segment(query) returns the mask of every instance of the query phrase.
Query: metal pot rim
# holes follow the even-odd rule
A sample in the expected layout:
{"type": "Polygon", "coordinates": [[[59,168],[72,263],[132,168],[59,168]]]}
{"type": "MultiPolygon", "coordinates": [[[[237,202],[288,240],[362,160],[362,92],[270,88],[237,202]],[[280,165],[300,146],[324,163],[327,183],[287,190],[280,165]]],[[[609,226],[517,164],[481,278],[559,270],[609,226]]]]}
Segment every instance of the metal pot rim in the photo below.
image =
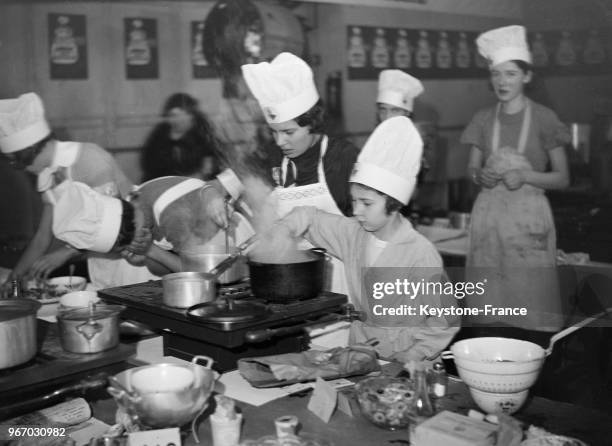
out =
{"type": "Polygon", "coordinates": [[[198,280],[202,280],[206,281],[215,279],[213,275],[203,272],[197,272],[179,272],[167,274],[162,277],[162,281],[165,282],[169,281],[185,279],[198,280]]]}
{"type": "Polygon", "coordinates": [[[311,248],[304,250],[300,250],[298,251],[308,252],[314,256],[317,256],[310,259],[296,262],[286,262],[282,263],[266,262],[262,262],[254,260],[247,256],[247,264],[257,266],[271,266],[278,267],[285,266],[300,265],[318,262],[325,258],[326,254],[326,250],[323,248],[311,248]]]}
{"type": "Polygon", "coordinates": [[[110,318],[116,316],[126,309],[126,307],[121,305],[108,305],[102,304],[102,305],[93,305],[93,312],[90,312],[89,308],[83,307],[66,310],[58,312],[57,318],[62,320],[77,321],[96,320],[110,318]]]}
{"type": "Polygon", "coordinates": [[[40,302],[30,299],[18,298],[20,299],[0,299],[0,310],[2,310],[2,315],[0,315],[0,322],[12,320],[31,315],[35,315],[42,305],[40,302]],[[8,310],[13,310],[9,315],[8,310]]]}

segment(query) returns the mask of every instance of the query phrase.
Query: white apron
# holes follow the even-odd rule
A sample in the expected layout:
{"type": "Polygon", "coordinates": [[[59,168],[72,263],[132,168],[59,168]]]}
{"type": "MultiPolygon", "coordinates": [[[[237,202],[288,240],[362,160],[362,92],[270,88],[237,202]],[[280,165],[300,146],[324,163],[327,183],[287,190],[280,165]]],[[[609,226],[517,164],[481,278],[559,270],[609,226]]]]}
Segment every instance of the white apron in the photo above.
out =
{"type": "MultiPolygon", "coordinates": [[[[90,252],[87,258],[89,277],[94,290],[125,285],[160,279],[151,273],[146,266],[134,266],[121,257],[116,253],[103,254],[90,252]]],[[[53,193],[56,182],[56,175],[61,171],[67,181],[73,181],[72,168],[80,153],[82,145],[76,142],[57,142],[55,149],[54,157],[50,167],[43,169],[38,176],[38,189],[43,195],[43,199],[53,204],[56,202],[57,196],[53,193]]],[[[115,183],[110,182],[91,188],[102,194],[116,197],[120,194],[115,183]]]]}
{"type": "MultiPolygon", "coordinates": [[[[483,188],[474,204],[471,218],[470,247],[466,264],[467,281],[479,281],[486,277],[485,296],[466,298],[467,306],[483,308],[486,303],[498,307],[526,307],[528,312],[527,316],[516,318],[505,316],[480,316],[466,319],[472,323],[492,326],[507,325],[531,330],[556,331],[562,326],[561,303],[558,278],[555,267],[556,245],[556,235],[551,209],[542,189],[526,184],[516,190],[508,190],[501,180],[493,189],[483,188]]],[[[517,149],[509,147],[499,148],[500,132],[499,115],[500,105],[497,109],[492,138],[492,153],[485,165],[492,168],[500,175],[512,169],[533,170],[532,166],[524,154],[531,122],[531,103],[527,101],[517,149]]]]}
{"type": "MultiPolygon", "coordinates": [[[[300,206],[314,206],[320,210],[338,215],[343,215],[336,203],[327,185],[323,165],[323,159],[328,147],[328,137],[323,135],[321,143],[321,150],[317,168],[318,182],[313,184],[285,188],[279,187],[274,191],[277,201],[277,211],[280,218],[284,217],[294,208],[300,206]]],[[[348,288],[344,271],[344,264],[337,258],[329,255],[326,269],[325,290],[342,294],[348,294],[348,288]]],[[[314,345],[326,347],[345,346],[348,342],[348,324],[334,324],[323,327],[320,332],[332,330],[328,334],[317,336],[317,332],[311,333],[314,345]]],[[[284,156],[281,166],[281,176],[284,184],[289,166],[289,159],[284,156]]],[[[309,243],[305,241],[301,248],[312,247],[309,243]]]]}

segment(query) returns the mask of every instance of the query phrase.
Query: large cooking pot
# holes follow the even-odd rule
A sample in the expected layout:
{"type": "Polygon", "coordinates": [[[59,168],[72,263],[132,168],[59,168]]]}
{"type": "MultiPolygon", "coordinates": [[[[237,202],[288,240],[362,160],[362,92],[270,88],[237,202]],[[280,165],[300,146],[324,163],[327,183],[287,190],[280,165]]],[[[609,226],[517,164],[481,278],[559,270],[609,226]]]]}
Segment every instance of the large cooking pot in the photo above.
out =
{"type": "Polygon", "coordinates": [[[265,263],[249,258],[248,263],[252,293],[257,297],[273,302],[283,303],[298,300],[310,299],[319,295],[323,288],[326,257],[325,250],[321,248],[312,248],[311,250],[299,250],[295,262],[279,263],[265,263]]]}
{"type": "Polygon", "coordinates": [[[37,349],[37,321],[36,317],[38,309],[41,307],[41,303],[28,299],[6,299],[0,301],[0,347],[3,351],[0,355],[0,369],[3,369],[19,365],[28,361],[35,356],[37,349]]]}
{"type": "MultiPolygon", "coordinates": [[[[223,245],[214,245],[208,244],[206,245],[193,246],[180,252],[181,266],[181,270],[185,272],[198,272],[205,273],[210,271],[221,262],[229,257],[233,254],[238,254],[238,249],[235,247],[229,247],[229,253],[223,245]]],[[[248,274],[245,257],[239,256],[233,264],[216,279],[221,284],[228,284],[243,280],[248,274]]]]}
{"type": "Polygon", "coordinates": [[[89,308],[81,308],[59,312],[57,316],[61,345],[64,350],[74,353],[97,353],[117,347],[119,340],[119,315],[126,308],[118,305],[96,305],[92,303],[89,308]]]}

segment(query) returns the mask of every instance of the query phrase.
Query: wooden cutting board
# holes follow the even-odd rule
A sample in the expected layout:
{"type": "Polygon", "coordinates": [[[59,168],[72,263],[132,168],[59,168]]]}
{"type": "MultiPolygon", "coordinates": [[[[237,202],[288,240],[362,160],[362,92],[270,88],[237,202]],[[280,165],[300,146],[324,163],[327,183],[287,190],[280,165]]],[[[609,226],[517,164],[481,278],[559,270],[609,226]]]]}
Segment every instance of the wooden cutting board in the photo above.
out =
{"type": "Polygon", "coordinates": [[[22,387],[36,384],[102,367],[123,361],[135,353],[135,345],[119,344],[115,349],[93,354],[77,354],[64,351],[61,346],[57,324],[53,324],[38,319],[38,342],[39,348],[38,353],[30,362],[8,369],[0,370],[0,393],[22,387]]]}

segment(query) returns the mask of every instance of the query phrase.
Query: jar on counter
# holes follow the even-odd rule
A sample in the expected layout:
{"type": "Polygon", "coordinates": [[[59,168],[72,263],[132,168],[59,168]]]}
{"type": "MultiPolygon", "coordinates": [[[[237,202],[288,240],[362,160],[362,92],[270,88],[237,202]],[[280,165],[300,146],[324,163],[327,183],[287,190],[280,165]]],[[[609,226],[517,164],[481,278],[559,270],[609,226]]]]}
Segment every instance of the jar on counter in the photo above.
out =
{"type": "Polygon", "coordinates": [[[448,379],[444,365],[441,361],[434,363],[431,378],[431,386],[432,392],[436,398],[441,398],[445,396],[447,392],[448,379]]]}

